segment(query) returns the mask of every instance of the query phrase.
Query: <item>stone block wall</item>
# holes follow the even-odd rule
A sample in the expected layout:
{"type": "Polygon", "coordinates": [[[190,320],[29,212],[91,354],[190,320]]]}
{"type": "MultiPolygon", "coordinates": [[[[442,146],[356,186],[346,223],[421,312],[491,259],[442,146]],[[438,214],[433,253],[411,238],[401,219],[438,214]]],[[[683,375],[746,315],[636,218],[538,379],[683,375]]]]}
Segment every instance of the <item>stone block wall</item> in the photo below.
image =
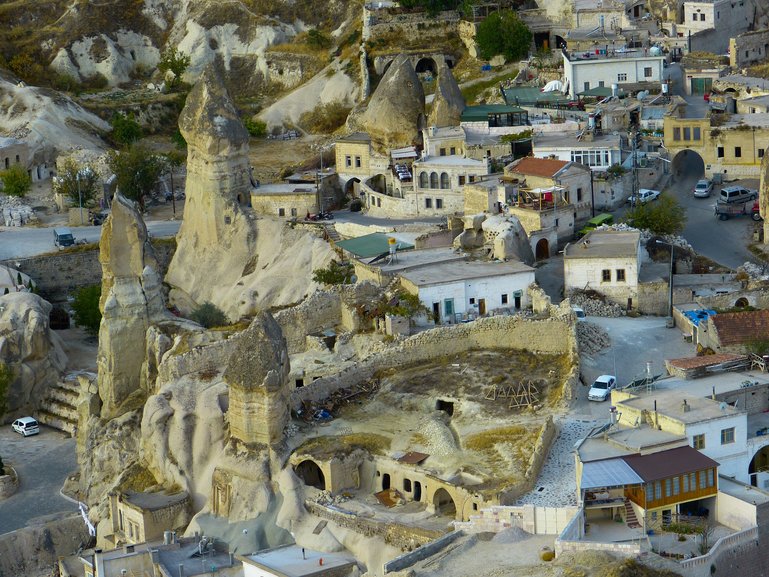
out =
{"type": "Polygon", "coordinates": [[[759,529],[755,527],[733,534],[718,540],[707,554],[691,559],[685,560],[680,563],[683,574],[689,577],[700,577],[740,575],[744,577],[758,577],[765,574],[765,565],[769,559],[765,548],[759,547],[759,529]]]}
{"type": "Polygon", "coordinates": [[[383,565],[383,573],[385,574],[405,569],[422,560],[426,559],[440,551],[453,542],[465,534],[461,531],[454,531],[443,536],[413,551],[400,556],[388,562],[383,565]]]}
{"type": "Polygon", "coordinates": [[[769,29],[761,30],[743,33],[729,39],[729,54],[730,66],[734,68],[740,68],[765,61],[768,55],[766,50],[769,46],[769,29]]]}
{"type": "Polygon", "coordinates": [[[349,387],[371,378],[377,371],[428,361],[434,358],[479,349],[517,349],[550,354],[568,354],[573,360],[573,369],[564,386],[564,395],[569,399],[571,390],[578,377],[578,359],[576,343],[575,328],[567,319],[556,319],[534,320],[511,316],[500,316],[480,319],[470,323],[435,328],[415,335],[386,351],[375,355],[335,375],[319,379],[308,385],[292,392],[291,403],[294,408],[298,408],[304,400],[316,402],[324,399],[334,391],[349,387]]]}
{"type": "Polygon", "coordinates": [[[289,355],[303,352],[306,348],[306,336],[320,331],[337,327],[342,322],[342,303],[340,291],[336,290],[318,291],[312,294],[299,305],[278,312],[273,316],[280,326],[287,343],[289,355]]]}
{"type": "Polygon", "coordinates": [[[424,12],[410,13],[401,13],[384,9],[374,10],[364,9],[364,21],[368,22],[368,29],[370,37],[375,38],[391,34],[397,34],[403,37],[418,37],[422,38],[426,35],[442,37],[449,33],[458,33],[460,21],[458,11],[443,11],[431,17],[424,12]]]}
{"type": "Polygon", "coordinates": [[[383,522],[379,522],[373,519],[365,518],[353,513],[327,507],[311,501],[305,501],[305,508],[312,514],[323,519],[327,519],[342,527],[347,528],[365,537],[382,537],[387,544],[409,551],[418,547],[424,546],[443,535],[442,531],[430,530],[418,527],[399,524],[390,520],[383,522]]]}
{"type": "MultiPolygon", "coordinates": [[[[67,295],[79,288],[101,283],[102,275],[102,269],[98,259],[99,251],[97,247],[91,250],[56,252],[33,257],[9,260],[4,263],[26,274],[32,278],[40,293],[43,297],[52,302],[61,302],[65,300],[67,295]]],[[[162,278],[165,274],[176,247],[175,243],[163,240],[152,242],[161,269],[159,273],[162,278]]]]}
{"type": "Polygon", "coordinates": [[[225,341],[193,348],[183,353],[166,355],[158,367],[158,382],[167,383],[172,382],[190,374],[216,372],[221,371],[226,364],[232,352],[232,343],[225,341]]]}
{"type": "Polygon", "coordinates": [[[578,507],[539,507],[532,505],[522,506],[495,506],[479,511],[478,515],[473,515],[468,522],[454,522],[455,529],[470,533],[491,532],[496,533],[511,527],[518,527],[531,534],[540,534],[559,535],[564,531],[580,510],[578,507]]]}
{"type": "Polygon", "coordinates": [[[9,497],[15,493],[19,485],[19,481],[15,469],[5,464],[6,475],[0,476],[0,501],[9,497]]]}

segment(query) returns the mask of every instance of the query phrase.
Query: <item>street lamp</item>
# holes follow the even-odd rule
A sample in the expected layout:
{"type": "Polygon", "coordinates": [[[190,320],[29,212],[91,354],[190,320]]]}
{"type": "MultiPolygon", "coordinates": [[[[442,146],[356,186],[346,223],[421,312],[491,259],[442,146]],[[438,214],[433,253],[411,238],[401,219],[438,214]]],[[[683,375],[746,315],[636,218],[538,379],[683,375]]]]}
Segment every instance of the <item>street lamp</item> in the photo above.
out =
{"type": "Polygon", "coordinates": [[[670,259],[669,282],[669,295],[668,308],[669,318],[668,323],[672,322],[673,314],[673,278],[674,250],[675,246],[674,244],[663,241],[657,239],[654,243],[659,244],[666,245],[670,247],[670,259]]]}

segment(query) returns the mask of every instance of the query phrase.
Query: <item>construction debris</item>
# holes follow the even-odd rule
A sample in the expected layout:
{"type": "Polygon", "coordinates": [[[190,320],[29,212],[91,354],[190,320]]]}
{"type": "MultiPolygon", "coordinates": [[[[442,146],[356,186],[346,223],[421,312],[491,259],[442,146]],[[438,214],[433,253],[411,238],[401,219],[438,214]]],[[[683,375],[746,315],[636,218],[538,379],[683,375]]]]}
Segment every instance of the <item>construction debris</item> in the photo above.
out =
{"type": "Polygon", "coordinates": [[[605,329],[596,324],[585,321],[581,321],[577,323],[577,335],[579,350],[581,354],[594,355],[609,347],[611,343],[610,337],[605,329]]]}

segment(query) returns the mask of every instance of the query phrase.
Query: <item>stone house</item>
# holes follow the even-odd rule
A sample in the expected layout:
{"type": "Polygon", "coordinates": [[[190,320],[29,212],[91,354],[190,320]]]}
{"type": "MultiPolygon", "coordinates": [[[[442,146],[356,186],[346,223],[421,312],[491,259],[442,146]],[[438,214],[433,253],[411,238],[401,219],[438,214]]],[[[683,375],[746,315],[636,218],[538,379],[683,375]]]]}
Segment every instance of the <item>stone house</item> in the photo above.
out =
{"type": "Polygon", "coordinates": [[[640,232],[633,231],[594,230],[577,242],[567,245],[564,251],[564,290],[567,295],[575,291],[591,290],[603,295],[606,299],[631,309],[637,306],[639,278],[641,257],[640,232]]]}
{"type": "Polygon", "coordinates": [[[755,113],[757,114],[736,114],[724,119],[721,124],[712,127],[710,118],[680,118],[666,115],[664,125],[664,145],[667,149],[672,160],[672,169],[676,170],[682,162],[691,162],[690,155],[695,154],[703,161],[706,178],[720,173],[725,178],[751,177],[756,178],[760,175],[760,168],[769,140],[769,114],[755,113]]]}
{"type": "Polygon", "coordinates": [[[367,178],[371,175],[371,158],[373,154],[370,136],[366,133],[356,132],[339,139],[335,143],[335,155],[336,169],[339,176],[341,186],[348,195],[357,194],[356,184],[367,178]]]}
{"type": "Polygon", "coordinates": [[[566,89],[571,97],[575,99],[578,94],[596,87],[610,87],[617,84],[620,88],[637,90],[648,89],[659,91],[663,75],[663,65],[664,57],[660,54],[653,54],[645,50],[637,52],[621,52],[602,47],[588,52],[573,52],[562,51],[566,89]]]}
{"type": "Polygon", "coordinates": [[[528,112],[523,108],[516,106],[504,104],[489,104],[485,105],[468,106],[464,109],[460,121],[460,127],[469,135],[494,135],[515,134],[530,129],[530,124],[528,118],[528,112]]]}
{"type": "Polygon", "coordinates": [[[309,213],[313,214],[321,210],[330,210],[338,205],[338,178],[333,170],[325,170],[316,174],[297,174],[290,177],[283,183],[276,183],[262,184],[251,190],[250,200],[253,210],[258,214],[289,218],[296,217],[303,218],[309,213]]]}
{"type": "Polygon", "coordinates": [[[526,157],[513,162],[505,167],[505,177],[516,179],[525,187],[531,189],[539,188],[544,189],[563,188],[563,201],[572,206],[575,213],[574,218],[577,222],[589,219],[592,215],[592,173],[588,166],[581,163],[547,158],[526,157]]]}
{"type": "Polygon", "coordinates": [[[141,493],[130,491],[109,494],[109,513],[111,534],[99,536],[100,542],[113,547],[125,544],[133,544],[162,539],[165,531],[185,530],[191,518],[192,503],[186,491],[173,494],[157,493],[141,493]]]}
{"type": "Polygon", "coordinates": [[[552,157],[559,160],[581,163],[598,172],[605,172],[610,166],[622,163],[622,138],[620,134],[591,134],[587,130],[576,134],[566,133],[545,133],[535,135],[533,142],[533,155],[541,158],[552,157]]]}
{"type": "Polygon", "coordinates": [[[709,348],[718,353],[745,353],[748,346],[752,341],[769,339],[769,310],[759,310],[742,312],[720,313],[709,316],[706,323],[701,323],[697,332],[698,344],[705,348],[709,348]]]}
{"type": "Polygon", "coordinates": [[[421,302],[430,312],[433,320],[446,324],[452,324],[486,315],[498,309],[517,310],[528,308],[529,304],[527,289],[535,280],[533,268],[520,262],[449,261],[427,265],[400,273],[401,285],[406,291],[418,296],[421,302]]]}

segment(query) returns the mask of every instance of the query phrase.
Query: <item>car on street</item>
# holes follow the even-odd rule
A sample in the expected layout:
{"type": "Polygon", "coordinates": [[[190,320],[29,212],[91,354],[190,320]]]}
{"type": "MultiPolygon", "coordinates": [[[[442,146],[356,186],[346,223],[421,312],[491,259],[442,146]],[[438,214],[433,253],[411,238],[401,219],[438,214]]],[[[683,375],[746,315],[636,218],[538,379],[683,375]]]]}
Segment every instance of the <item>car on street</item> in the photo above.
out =
{"type": "Polygon", "coordinates": [[[660,191],[649,189],[645,189],[641,188],[643,189],[639,189],[637,193],[632,195],[628,198],[628,202],[633,206],[637,204],[645,204],[652,201],[658,199],[661,193],[660,191]]]}
{"type": "Polygon", "coordinates": [[[65,227],[61,227],[57,228],[54,228],[53,232],[54,240],[54,245],[60,250],[65,247],[72,246],[75,244],[75,239],[70,229],[65,227]]]}
{"type": "Polygon", "coordinates": [[[13,421],[12,426],[13,430],[25,437],[37,434],[39,433],[39,424],[33,417],[22,417],[13,421]]]}
{"type": "Polygon", "coordinates": [[[574,305],[572,305],[572,309],[577,319],[577,321],[582,321],[586,319],[586,315],[585,311],[581,307],[574,305]]]}
{"type": "Polygon", "coordinates": [[[697,182],[694,188],[693,195],[698,198],[706,198],[710,196],[712,192],[713,188],[713,182],[707,179],[702,179],[697,182]]]}
{"type": "Polygon", "coordinates": [[[593,401],[606,401],[610,396],[611,391],[616,387],[616,377],[612,375],[601,375],[595,380],[588,393],[588,400],[593,401]]]}
{"type": "Polygon", "coordinates": [[[742,203],[758,199],[758,195],[757,191],[740,186],[731,186],[722,188],[717,202],[730,204],[733,203],[742,203]]]}

